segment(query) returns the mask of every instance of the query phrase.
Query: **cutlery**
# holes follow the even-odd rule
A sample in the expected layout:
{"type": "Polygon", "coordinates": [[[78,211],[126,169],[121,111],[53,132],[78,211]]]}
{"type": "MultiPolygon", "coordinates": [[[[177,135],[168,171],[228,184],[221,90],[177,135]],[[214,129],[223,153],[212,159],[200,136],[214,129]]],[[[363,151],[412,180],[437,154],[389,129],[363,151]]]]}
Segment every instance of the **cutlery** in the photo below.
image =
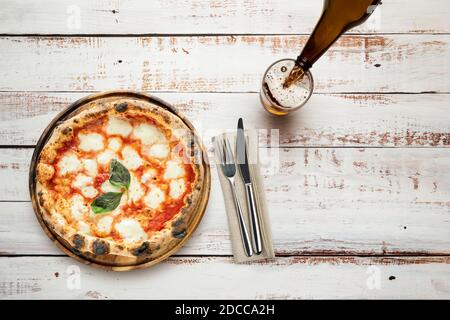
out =
{"type": "Polygon", "coordinates": [[[238,122],[237,139],[236,144],[237,162],[239,166],[240,172],[245,185],[246,196],[248,209],[250,218],[251,229],[253,237],[254,243],[254,250],[256,254],[262,254],[262,247],[261,230],[259,217],[258,213],[258,209],[256,205],[255,194],[253,184],[251,180],[249,167],[247,153],[247,147],[242,118],[239,118],[238,122]]]}
{"type": "Polygon", "coordinates": [[[249,257],[253,255],[253,251],[249,235],[243,215],[241,206],[237,195],[235,183],[236,167],[232,151],[229,145],[228,139],[225,136],[221,142],[222,139],[218,139],[220,164],[222,172],[229,182],[232,190],[232,194],[237,214],[240,233],[244,248],[245,254],[249,257]]]}

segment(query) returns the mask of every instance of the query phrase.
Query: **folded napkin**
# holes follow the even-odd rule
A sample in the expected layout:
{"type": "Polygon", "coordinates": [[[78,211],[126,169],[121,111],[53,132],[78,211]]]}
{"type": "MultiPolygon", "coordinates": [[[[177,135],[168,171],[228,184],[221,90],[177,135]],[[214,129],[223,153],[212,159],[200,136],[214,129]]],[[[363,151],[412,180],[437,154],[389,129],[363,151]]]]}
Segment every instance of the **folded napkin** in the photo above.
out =
{"type": "MultiPolygon", "coordinates": [[[[257,255],[254,253],[252,257],[247,257],[244,250],[240,232],[236,209],[234,204],[231,187],[230,183],[224,175],[220,166],[221,160],[218,152],[214,152],[219,179],[223,194],[224,202],[227,214],[233,253],[235,262],[240,263],[251,261],[274,258],[274,254],[271,237],[270,224],[268,218],[263,184],[259,169],[259,161],[258,152],[257,135],[250,132],[252,131],[245,130],[247,141],[247,153],[249,161],[250,175],[254,188],[260,223],[263,250],[261,254],[257,255]]],[[[236,165],[235,183],[238,196],[251,240],[252,237],[244,183],[241,177],[238,166],[236,165]]],[[[235,150],[236,132],[229,132],[213,137],[213,142],[214,150],[218,149],[218,140],[223,139],[227,137],[233,151],[236,160],[235,150]]]]}

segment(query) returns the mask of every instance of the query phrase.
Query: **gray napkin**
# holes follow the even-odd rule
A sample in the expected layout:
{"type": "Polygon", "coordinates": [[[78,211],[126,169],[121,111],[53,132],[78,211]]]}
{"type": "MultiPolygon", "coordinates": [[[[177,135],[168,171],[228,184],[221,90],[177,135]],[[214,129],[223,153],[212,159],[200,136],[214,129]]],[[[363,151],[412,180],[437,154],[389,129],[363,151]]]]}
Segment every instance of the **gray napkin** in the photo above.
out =
{"type": "MultiPolygon", "coordinates": [[[[233,253],[235,262],[240,263],[251,261],[274,258],[274,253],[272,243],[270,228],[270,224],[268,219],[266,202],[264,193],[264,189],[259,169],[259,164],[257,136],[246,130],[245,132],[247,140],[248,151],[248,155],[250,166],[250,173],[255,192],[256,200],[261,227],[261,231],[263,250],[261,254],[247,257],[244,251],[238,221],[237,214],[232,195],[231,185],[223,173],[220,166],[221,160],[218,152],[214,152],[218,174],[223,194],[225,207],[227,214],[233,253]]],[[[239,199],[249,232],[251,229],[249,219],[245,189],[238,166],[236,173],[235,182],[239,199]]],[[[217,141],[224,138],[226,136],[231,145],[233,152],[235,153],[236,132],[229,132],[213,137],[213,142],[214,150],[217,150],[218,146],[217,141]]]]}

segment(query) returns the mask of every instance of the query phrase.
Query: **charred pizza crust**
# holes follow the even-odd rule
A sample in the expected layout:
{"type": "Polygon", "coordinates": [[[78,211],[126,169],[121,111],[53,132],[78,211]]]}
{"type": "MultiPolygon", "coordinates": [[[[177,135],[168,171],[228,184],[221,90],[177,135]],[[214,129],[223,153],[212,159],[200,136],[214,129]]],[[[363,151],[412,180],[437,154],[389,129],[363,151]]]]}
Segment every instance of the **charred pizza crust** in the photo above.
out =
{"type": "MultiPolygon", "coordinates": [[[[133,265],[157,259],[175,247],[186,235],[186,231],[198,207],[199,200],[203,191],[205,174],[202,162],[202,155],[201,145],[196,136],[183,120],[169,110],[138,99],[111,97],[88,103],[71,115],[68,119],[57,125],[41,152],[37,165],[37,176],[36,189],[39,211],[48,228],[74,253],[88,258],[95,262],[117,265],[133,265]],[[75,133],[88,128],[100,118],[139,119],[144,122],[148,120],[157,125],[171,139],[176,141],[178,146],[182,146],[184,159],[188,161],[193,173],[189,182],[190,186],[187,193],[183,197],[183,204],[176,214],[166,221],[161,229],[150,232],[145,239],[127,241],[123,239],[111,236],[100,236],[95,232],[83,232],[74,226],[68,211],[68,200],[57,195],[51,183],[56,174],[57,162],[66,145],[75,139],[75,133]]],[[[59,185],[64,186],[71,185],[72,181],[63,182],[59,185]]],[[[146,208],[149,215],[156,214],[151,210],[146,208]]]]}

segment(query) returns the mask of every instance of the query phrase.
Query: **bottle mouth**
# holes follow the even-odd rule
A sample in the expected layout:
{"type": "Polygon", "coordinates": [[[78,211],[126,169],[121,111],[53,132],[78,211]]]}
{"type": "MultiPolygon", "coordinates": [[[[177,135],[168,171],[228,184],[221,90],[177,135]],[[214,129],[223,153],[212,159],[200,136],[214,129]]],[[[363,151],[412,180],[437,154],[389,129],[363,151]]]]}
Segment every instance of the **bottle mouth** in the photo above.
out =
{"type": "Polygon", "coordinates": [[[299,55],[296,60],[296,65],[297,65],[306,72],[307,71],[312,67],[312,64],[305,58],[300,55],[299,55]]]}
{"type": "Polygon", "coordinates": [[[314,83],[312,75],[309,70],[304,70],[297,64],[295,59],[281,59],[276,61],[268,67],[264,74],[262,81],[261,95],[264,95],[266,99],[275,107],[280,110],[287,113],[300,108],[308,101],[312,94],[314,86],[314,83]],[[289,76],[293,76],[291,82],[286,86],[285,84],[286,80],[289,76]]]}
{"type": "Polygon", "coordinates": [[[285,79],[283,83],[283,88],[286,89],[290,87],[294,82],[301,80],[305,73],[305,72],[296,62],[288,75],[285,79]]]}

